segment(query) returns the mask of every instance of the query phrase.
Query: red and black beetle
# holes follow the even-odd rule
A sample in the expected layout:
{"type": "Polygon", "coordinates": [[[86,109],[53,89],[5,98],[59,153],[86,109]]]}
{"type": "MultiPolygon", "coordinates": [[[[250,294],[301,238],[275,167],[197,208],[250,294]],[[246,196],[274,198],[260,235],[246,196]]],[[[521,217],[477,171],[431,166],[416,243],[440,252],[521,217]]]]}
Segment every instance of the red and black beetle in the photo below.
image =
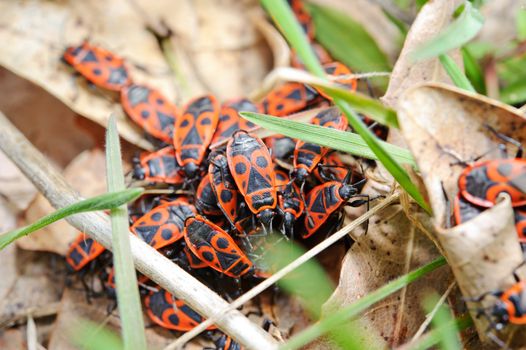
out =
{"type": "Polygon", "coordinates": [[[175,150],[171,145],[155,152],[142,154],[140,158],[133,158],[133,166],[132,177],[137,180],[144,180],[150,182],[157,182],[178,185],[184,184],[185,178],[180,173],[180,167],[175,156],[175,150]]]}
{"type": "Polygon", "coordinates": [[[200,166],[204,158],[217,126],[219,119],[219,105],[216,99],[213,95],[209,95],[191,100],[184,109],[182,115],[176,119],[174,135],[173,139],[177,161],[183,167],[185,175],[192,179],[198,176],[200,166]]]}
{"type": "Polygon", "coordinates": [[[66,255],[66,261],[69,268],[74,271],[79,271],[84,267],[90,262],[94,260],[102,254],[106,249],[101,244],[89,237],[88,237],[83,233],[79,233],[76,239],[72,242],[66,255]]]}
{"type": "Polygon", "coordinates": [[[496,300],[492,307],[478,309],[477,317],[485,316],[489,322],[487,334],[496,344],[503,348],[507,348],[507,345],[494,334],[490,331],[493,329],[499,331],[509,324],[522,325],[526,325],[526,281],[520,279],[515,271],[525,263],[521,263],[513,272],[515,283],[510,287],[504,290],[499,290],[487,292],[475,298],[467,298],[467,301],[475,302],[479,302],[489,296],[495,296],[496,300]]]}
{"type": "Polygon", "coordinates": [[[293,237],[293,231],[295,222],[303,213],[305,209],[305,205],[299,188],[294,182],[291,182],[287,173],[281,170],[276,170],[276,184],[279,189],[278,197],[280,210],[283,217],[282,225],[284,234],[292,239],[293,237]]]}
{"type": "Polygon", "coordinates": [[[129,229],[136,234],[149,245],[158,250],[171,244],[179,240],[183,237],[184,223],[187,218],[196,215],[196,208],[183,199],[178,199],[162,204],[156,207],[137,220],[129,229]]]}
{"type": "Polygon", "coordinates": [[[90,82],[97,86],[101,87],[108,90],[119,91],[124,87],[132,83],[131,79],[124,61],[122,58],[107,50],[90,44],[86,41],[81,44],[82,45],[69,47],[64,52],[62,57],[65,62],[70,65],[90,82]]]}
{"type": "Polygon", "coordinates": [[[362,180],[355,184],[348,184],[352,171],[349,172],[344,182],[330,181],[322,184],[315,187],[307,194],[305,202],[305,210],[306,214],[304,223],[306,230],[302,238],[307,238],[314,234],[327,220],[329,217],[345,204],[354,207],[360,206],[364,204],[369,203],[370,199],[368,195],[364,194],[359,194],[359,190],[358,183],[364,182],[362,180]],[[359,198],[351,202],[347,202],[352,198],[359,198]]]}
{"type": "MultiPolygon", "coordinates": [[[[188,331],[192,329],[202,322],[203,322],[203,318],[181,300],[177,299],[168,292],[161,289],[157,291],[152,291],[145,297],[144,301],[147,314],[152,321],[163,328],[179,331],[188,331]]],[[[214,329],[217,328],[213,325],[207,329],[214,329]]]]}
{"type": "Polygon", "coordinates": [[[263,100],[260,105],[260,110],[267,114],[282,117],[303,110],[317,101],[319,96],[315,90],[301,83],[286,83],[271,91],[263,100]]]}
{"type": "Polygon", "coordinates": [[[497,198],[500,193],[506,193],[510,195],[513,208],[515,207],[526,205],[526,159],[497,159],[487,161],[477,162],[472,165],[468,165],[461,174],[458,180],[459,190],[461,194],[465,199],[474,204],[485,208],[492,207],[497,202],[497,198]]]}
{"type": "Polygon", "coordinates": [[[260,112],[257,106],[247,99],[241,99],[224,103],[221,107],[218,125],[213,137],[211,145],[229,138],[238,130],[248,130],[256,126],[239,116],[239,112],[243,111],[254,112],[260,112]]]}
{"type": "Polygon", "coordinates": [[[211,215],[213,216],[222,214],[216,194],[213,189],[209,176],[205,175],[200,182],[197,188],[195,202],[198,212],[204,215],[211,215]]]}
{"type": "Polygon", "coordinates": [[[177,107],[158,91],[144,85],[131,84],[125,87],[121,91],[121,105],[128,116],[147,133],[168,144],[173,142],[174,123],[177,117],[177,107]]]}
{"type": "Polygon", "coordinates": [[[258,218],[263,224],[265,228],[270,228],[277,204],[277,192],[274,168],[271,157],[267,148],[263,142],[258,137],[241,130],[235,133],[227,145],[227,159],[230,171],[240,192],[244,197],[248,207],[258,218]]]}
{"type": "Polygon", "coordinates": [[[248,208],[241,193],[238,188],[228,166],[228,162],[226,156],[221,153],[212,153],[210,157],[209,174],[210,182],[213,190],[217,198],[217,202],[218,206],[228,220],[232,228],[234,228],[241,234],[246,234],[243,223],[249,219],[252,214],[248,208]]]}
{"type": "Polygon", "coordinates": [[[187,218],[185,225],[184,236],[188,248],[198,257],[210,267],[226,275],[234,278],[238,278],[250,271],[252,267],[252,263],[231,237],[219,227],[201,216],[187,218]]]}
{"type": "MultiPolygon", "coordinates": [[[[291,177],[297,182],[303,185],[308,175],[313,172],[325,155],[329,152],[328,148],[319,145],[298,140],[296,146],[294,153],[294,170],[291,177]]],[[[312,124],[344,131],[348,126],[347,120],[337,108],[331,108],[319,112],[311,121],[312,124]]]]}

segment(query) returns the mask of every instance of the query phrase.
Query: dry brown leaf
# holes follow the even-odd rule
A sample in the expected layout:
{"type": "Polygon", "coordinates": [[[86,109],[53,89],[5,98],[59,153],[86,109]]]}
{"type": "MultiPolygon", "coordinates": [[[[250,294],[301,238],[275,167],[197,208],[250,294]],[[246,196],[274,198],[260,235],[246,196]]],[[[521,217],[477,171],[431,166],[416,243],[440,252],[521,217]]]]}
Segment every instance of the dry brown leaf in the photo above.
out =
{"type": "MultiPolygon", "coordinates": [[[[140,57],[147,57],[147,53],[158,51],[155,38],[144,30],[140,19],[124,0],[108,1],[86,1],[73,3],[37,1],[29,3],[13,2],[1,2],[0,7],[0,39],[4,44],[0,50],[0,64],[15,73],[42,87],[78,113],[83,115],[104,126],[111,112],[118,115],[120,133],[127,139],[140,146],[149,147],[149,143],[144,141],[140,130],[126,120],[118,104],[104,97],[100,91],[86,87],[82,80],[73,78],[71,71],[60,59],[62,52],[67,45],[76,44],[89,37],[92,42],[117,51],[126,58],[134,57],[135,62],[151,69],[168,71],[160,52],[154,59],[144,60],[140,57]],[[143,51],[144,56],[139,55],[143,51]]],[[[170,97],[175,96],[167,73],[144,81],[157,87],[170,97]]],[[[136,77],[136,70],[132,65],[132,74],[136,77]]]]}
{"type": "MultiPolygon", "coordinates": [[[[221,99],[229,99],[247,95],[252,90],[258,86],[272,66],[271,52],[247,14],[259,8],[259,2],[254,0],[245,1],[229,0],[220,2],[207,0],[190,2],[191,12],[187,14],[185,26],[180,25],[174,36],[174,46],[178,48],[186,58],[186,62],[190,67],[186,70],[194,73],[198,81],[202,83],[205,91],[212,92],[221,99]]],[[[174,14],[168,18],[164,16],[169,26],[174,25],[185,14],[174,14]]]]}
{"type": "Polygon", "coordinates": [[[59,167],[65,167],[79,152],[92,147],[94,143],[92,137],[79,127],[78,121],[82,120],[94,127],[98,128],[98,126],[79,117],[62,103],[43,89],[1,67],[0,68],[0,110],[6,114],[17,128],[30,138],[36,147],[43,152],[59,167]]]}
{"type": "MultiPolygon", "coordinates": [[[[444,227],[446,220],[446,208],[442,185],[451,201],[458,191],[457,179],[463,169],[462,165],[451,166],[457,159],[446,152],[453,152],[462,160],[468,161],[489,152],[484,158],[497,158],[501,156],[498,146],[504,142],[486,128],[486,125],[523,143],[526,139],[526,119],[514,108],[494,100],[443,84],[434,83],[425,85],[409,90],[400,102],[398,117],[402,132],[410,149],[415,156],[419,169],[427,189],[437,225],[444,227]]],[[[510,149],[509,154],[513,155],[514,151],[510,149]]]]}
{"type": "Polygon", "coordinates": [[[19,321],[24,314],[36,312],[59,300],[64,286],[65,280],[63,276],[55,272],[56,265],[56,257],[49,254],[36,253],[32,252],[25,252],[18,250],[16,260],[13,264],[17,269],[18,273],[14,282],[5,297],[0,300],[0,324],[5,326],[15,321],[19,321]]]}
{"type": "Polygon", "coordinates": [[[18,350],[26,348],[25,330],[22,328],[15,328],[2,331],[0,338],[0,348],[4,350],[18,350]]]}
{"type": "MultiPolygon", "coordinates": [[[[335,308],[350,304],[400,276],[431,261],[440,255],[432,238],[436,235],[430,218],[414,203],[410,203],[408,198],[401,196],[401,204],[393,204],[370,219],[367,235],[364,230],[355,230],[352,235],[357,239],[343,261],[339,284],[331,299],[325,305],[324,312],[329,313],[335,308]]],[[[358,334],[366,334],[367,338],[362,340],[371,347],[382,348],[400,345],[409,340],[425,320],[425,314],[421,306],[421,302],[425,296],[426,287],[433,286],[433,292],[443,293],[453,279],[449,269],[441,269],[422,279],[375,305],[360,318],[353,326],[359,330],[358,334]]],[[[388,195],[395,185],[393,177],[380,165],[372,170],[367,168],[366,175],[368,181],[363,192],[373,197],[379,195],[388,195]]],[[[346,210],[351,220],[361,214],[364,208],[352,208],[346,210]]]]}
{"type": "Polygon", "coordinates": [[[277,298],[273,291],[272,293],[263,293],[258,299],[257,304],[263,313],[263,317],[267,318],[274,322],[273,326],[277,326],[277,331],[274,331],[274,327],[271,328],[272,335],[277,339],[288,339],[293,335],[308,327],[310,321],[308,316],[298,299],[291,296],[279,294],[277,298]]]}
{"type": "MultiPolygon", "coordinates": [[[[400,276],[406,274],[440,256],[434,244],[428,237],[429,233],[423,231],[432,230],[429,217],[414,204],[408,210],[404,210],[402,204],[394,204],[383,210],[371,218],[367,234],[357,232],[352,235],[358,238],[344,259],[338,287],[324,309],[328,314],[333,308],[350,304],[400,276]],[[406,212],[411,212],[413,221],[407,217],[406,212]],[[419,228],[414,225],[414,221],[420,221],[419,228]]],[[[420,304],[427,286],[433,286],[433,290],[442,293],[446,290],[452,278],[448,269],[441,269],[414,283],[376,304],[359,319],[360,334],[366,334],[377,348],[398,346],[411,338],[425,318],[425,314],[420,304]]],[[[382,184],[375,185],[375,181],[369,180],[364,193],[374,195],[379,194],[375,188],[383,188],[382,184]]],[[[382,178],[380,173],[376,178],[382,178]]]]}
{"type": "MultiPolygon", "coordinates": [[[[462,0],[436,0],[434,1],[429,1],[420,11],[410,29],[399,57],[393,69],[387,92],[382,98],[385,103],[393,108],[397,107],[398,99],[401,94],[410,87],[423,82],[434,81],[450,82],[450,79],[441,66],[440,62],[435,58],[414,63],[410,56],[412,51],[426,42],[433,38],[451,22],[453,12],[462,2],[462,0]]],[[[458,50],[455,50],[450,53],[458,65],[462,67],[462,61],[458,50]]]]}
{"type": "Polygon", "coordinates": [[[499,1],[491,1],[485,2],[481,8],[481,12],[484,18],[484,24],[476,39],[478,41],[485,42],[500,48],[507,46],[517,36],[516,27],[516,18],[518,11],[526,5],[523,2],[515,0],[501,0],[499,1]]]}
{"type": "Polygon", "coordinates": [[[174,34],[171,41],[177,61],[177,68],[180,72],[178,84],[182,100],[206,92],[212,92],[222,99],[228,99],[244,96],[258,85],[271,67],[271,53],[266,45],[248,13],[257,12],[259,18],[263,17],[258,2],[254,0],[237,1],[231,0],[219,2],[207,0],[191,1],[161,1],[152,6],[150,1],[140,0],[134,2],[150,25],[155,28],[168,27],[174,34]]]}
{"type": "Polygon", "coordinates": [[[0,300],[4,299],[11,289],[16,280],[17,276],[16,263],[16,246],[12,245],[0,251],[0,260],[2,263],[0,266],[0,276],[2,276],[2,283],[0,283],[0,300]]]}
{"type": "MultiPolygon", "coordinates": [[[[105,158],[104,153],[100,150],[94,150],[90,151],[86,151],[78,155],[64,171],[64,175],[73,188],[77,189],[84,197],[91,197],[106,192],[105,171],[105,158]]],[[[61,255],[65,255],[70,244],[78,234],[78,230],[74,228],[65,221],[59,221],[44,228],[38,232],[32,234],[17,241],[18,246],[27,250],[38,250],[54,252],[61,255]]],[[[28,223],[33,222],[39,218],[50,213],[54,210],[42,194],[38,194],[35,200],[25,213],[25,218],[28,223]]]]}
{"type": "Polygon", "coordinates": [[[272,52],[273,60],[273,69],[280,67],[286,67],[290,66],[291,56],[292,54],[287,42],[276,27],[271,23],[267,19],[261,12],[263,10],[259,9],[250,13],[250,18],[254,23],[258,30],[267,42],[272,52]]]}
{"type": "MultiPolygon", "coordinates": [[[[3,198],[6,201],[18,211],[25,210],[31,201],[35,196],[37,192],[36,188],[32,184],[9,159],[4,153],[0,152],[0,164],[2,164],[2,170],[0,174],[0,194],[3,198]]],[[[5,232],[5,230],[0,230],[0,232],[5,232]]]]}
{"type": "Polygon", "coordinates": [[[50,338],[48,346],[48,350],[61,349],[59,350],[79,349],[70,342],[70,337],[75,328],[81,326],[81,321],[86,320],[102,325],[107,326],[107,322],[114,327],[107,327],[115,332],[115,324],[119,325],[118,318],[115,314],[108,315],[108,307],[111,307],[112,302],[105,298],[99,298],[94,302],[89,305],[86,301],[86,294],[81,290],[75,290],[66,288],[62,296],[61,309],[56,322],[55,328],[50,338]]]}
{"type": "Polygon", "coordinates": [[[165,1],[154,5],[124,0],[71,2],[34,1],[30,3],[20,2],[1,2],[0,7],[0,40],[3,44],[0,50],[0,64],[19,75],[44,88],[78,113],[104,126],[110,113],[116,113],[120,133],[129,141],[143,148],[151,148],[140,129],[127,120],[115,99],[98,90],[87,87],[83,79],[74,79],[69,68],[59,60],[66,45],[77,44],[88,37],[93,42],[114,51],[128,60],[132,76],[138,83],[146,83],[159,89],[169,98],[184,101],[195,94],[206,91],[217,93],[220,98],[232,98],[245,95],[259,83],[270,67],[270,51],[248,19],[243,14],[255,5],[255,1],[224,1],[220,3],[213,1],[165,1]],[[155,27],[163,27],[162,22],[175,32],[173,38],[176,49],[178,80],[174,79],[154,35],[145,28],[152,21],[155,27]]]}

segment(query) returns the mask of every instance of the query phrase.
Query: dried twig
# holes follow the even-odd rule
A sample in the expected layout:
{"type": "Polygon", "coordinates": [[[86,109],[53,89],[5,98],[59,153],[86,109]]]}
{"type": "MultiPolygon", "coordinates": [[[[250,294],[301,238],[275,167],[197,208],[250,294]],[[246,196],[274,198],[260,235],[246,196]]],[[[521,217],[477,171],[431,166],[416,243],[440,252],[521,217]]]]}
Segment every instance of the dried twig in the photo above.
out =
{"type": "Polygon", "coordinates": [[[220,320],[230,311],[241,306],[271,286],[286,275],[324,250],[345,236],[350,235],[353,239],[357,239],[351,235],[351,232],[369,219],[374,215],[395,201],[399,198],[399,194],[395,193],[388,197],[346,226],[326,239],[292,262],[231,303],[227,309],[218,310],[215,315],[206,320],[192,330],[179,337],[176,341],[169,345],[163,350],[172,350],[180,348],[187,342],[205,330],[210,326],[220,320]]]}
{"type": "Polygon", "coordinates": [[[32,317],[29,314],[27,321],[26,339],[27,345],[27,349],[30,350],[37,350],[37,342],[38,344],[37,337],[37,330],[36,325],[32,317]]]}
{"type": "MultiPolygon", "coordinates": [[[[135,266],[141,272],[156,282],[171,293],[187,302],[190,306],[205,317],[210,317],[216,314],[217,310],[224,310],[230,305],[216,294],[186,272],[138,238],[130,233],[130,243],[135,266]]],[[[61,174],[50,163],[11,123],[0,111],[0,148],[20,169],[56,209],[78,202],[81,198],[78,193],[69,186],[61,174]]],[[[217,323],[218,327],[241,344],[251,349],[272,349],[276,347],[276,341],[268,334],[237,310],[231,310],[217,323]]],[[[111,228],[109,218],[101,213],[92,212],[74,215],[67,219],[70,224],[95,239],[107,248],[111,250],[111,228]]]]}
{"type": "Polygon", "coordinates": [[[13,314],[6,315],[0,318],[0,329],[10,327],[10,326],[24,322],[30,317],[34,319],[56,315],[60,309],[60,302],[55,302],[53,303],[47,304],[35,307],[26,308],[17,312],[13,314]]]}

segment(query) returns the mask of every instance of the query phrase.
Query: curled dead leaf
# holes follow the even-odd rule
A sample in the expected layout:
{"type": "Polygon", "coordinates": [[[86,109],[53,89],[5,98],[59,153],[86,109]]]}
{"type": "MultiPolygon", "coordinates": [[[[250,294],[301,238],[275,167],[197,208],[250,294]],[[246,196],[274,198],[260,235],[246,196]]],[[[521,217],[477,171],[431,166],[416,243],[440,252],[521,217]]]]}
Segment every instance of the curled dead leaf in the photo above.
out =
{"type": "MultiPolygon", "coordinates": [[[[457,179],[464,168],[460,165],[453,165],[460,160],[469,161],[481,156],[485,159],[502,158],[498,146],[504,143],[487,126],[522,143],[526,140],[526,120],[517,109],[486,97],[443,84],[431,83],[408,90],[401,100],[398,116],[402,132],[408,145],[415,157],[421,174],[426,186],[437,225],[444,227],[447,221],[446,214],[447,210],[444,191],[451,201],[458,191],[457,179]]],[[[508,154],[514,155],[517,149],[507,143],[508,154]]]]}
{"type": "Polygon", "coordinates": [[[513,0],[487,1],[481,8],[481,13],[485,19],[483,28],[477,37],[477,41],[485,42],[500,48],[505,47],[514,39],[516,38],[517,32],[516,17],[519,10],[524,9],[524,2],[513,0]]]}
{"type": "MultiPolygon", "coordinates": [[[[443,227],[450,227],[451,202],[458,192],[458,178],[464,167],[457,163],[460,160],[468,162],[478,158],[487,159],[503,158],[499,147],[504,141],[496,135],[495,131],[513,138],[522,143],[526,140],[526,120],[515,108],[476,94],[470,93],[444,84],[432,83],[409,89],[400,99],[398,116],[402,132],[406,141],[415,157],[427,190],[433,210],[438,240],[452,268],[464,296],[475,297],[492,290],[506,288],[511,278],[511,271],[523,260],[518,241],[511,208],[508,200],[484,212],[472,220],[448,230],[443,227]]],[[[475,322],[480,335],[484,338],[488,323],[477,318],[475,322]]],[[[513,145],[506,144],[508,154],[514,155],[517,150],[513,145]]]]}
{"type": "MultiPolygon", "coordinates": [[[[388,106],[396,108],[401,94],[410,87],[420,83],[431,81],[437,81],[450,82],[450,80],[437,58],[416,62],[413,61],[410,56],[412,51],[426,42],[433,38],[449,24],[453,18],[453,11],[463,2],[459,0],[447,1],[441,0],[439,1],[430,1],[420,10],[407,35],[404,45],[392,72],[388,88],[382,99],[388,106]]],[[[458,66],[462,67],[462,61],[458,50],[454,50],[451,54],[458,66]]]]}
{"type": "MultiPolygon", "coordinates": [[[[523,260],[523,256],[515,228],[513,211],[509,198],[506,199],[467,222],[447,230],[439,229],[439,237],[449,263],[453,271],[464,296],[475,298],[488,291],[504,290],[515,282],[512,274],[513,270],[519,266],[523,260]]],[[[470,303],[470,310],[479,334],[484,337],[488,329],[488,321],[483,317],[477,317],[478,310],[482,307],[491,307],[495,303],[495,298],[486,298],[480,303],[470,303]]],[[[514,332],[513,327],[506,327],[504,331],[506,335],[501,339],[508,343],[524,344],[526,337],[525,332],[514,332]]]]}

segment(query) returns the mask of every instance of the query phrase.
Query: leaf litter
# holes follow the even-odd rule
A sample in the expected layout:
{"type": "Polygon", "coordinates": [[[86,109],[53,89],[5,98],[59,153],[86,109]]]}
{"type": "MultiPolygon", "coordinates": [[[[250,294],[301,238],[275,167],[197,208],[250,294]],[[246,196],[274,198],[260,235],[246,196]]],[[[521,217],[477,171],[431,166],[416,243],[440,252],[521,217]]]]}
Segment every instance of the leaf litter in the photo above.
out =
{"type": "Polygon", "coordinates": [[[117,0],[110,3],[98,0],[91,0],[68,5],[68,3],[39,1],[30,3],[3,2],[0,6],[0,38],[4,44],[0,50],[0,65],[44,88],[76,112],[101,125],[106,125],[108,115],[116,114],[121,135],[130,142],[146,149],[152,149],[151,143],[144,139],[142,131],[126,118],[118,102],[112,95],[93,88],[72,74],[71,70],[60,60],[63,50],[69,45],[78,43],[87,38],[91,41],[108,49],[118,51],[128,62],[128,66],[135,80],[157,87],[171,100],[184,101],[190,97],[208,90],[223,98],[243,96],[256,87],[270,69],[271,52],[259,33],[244,15],[258,3],[254,1],[241,2],[235,1],[223,2],[219,5],[181,2],[177,5],[164,1],[153,6],[148,2],[117,0]],[[147,28],[148,25],[154,28],[165,28],[173,31],[172,39],[180,67],[176,68],[182,75],[174,79],[156,38],[147,28]],[[201,82],[196,86],[186,86],[195,82],[201,82]],[[175,5],[178,11],[172,11],[175,5]]]}
{"type": "MultiPolygon", "coordinates": [[[[106,185],[105,181],[101,179],[101,174],[105,174],[105,160],[104,153],[100,150],[96,149],[91,151],[85,151],[77,156],[68,166],[64,171],[64,175],[68,182],[86,198],[105,193],[106,191],[106,185]]],[[[27,236],[17,241],[18,246],[27,250],[35,250],[53,252],[64,256],[67,252],[70,244],[78,234],[78,230],[74,228],[65,221],[61,220],[40,230],[38,233],[27,236]]],[[[49,204],[47,200],[40,192],[25,213],[25,222],[30,223],[54,211],[53,207],[49,204]]]]}
{"type": "MultiPolygon", "coordinates": [[[[456,180],[461,167],[451,167],[452,158],[443,153],[444,149],[451,150],[468,159],[481,150],[493,148],[498,142],[482,125],[489,123],[498,130],[522,141],[523,118],[510,107],[442,85],[429,85],[408,89],[426,81],[450,81],[436,59],[413,64],[405,56],[411,49],[432,37],[446,25],[455,6],[433,1],[422,10],[413,25],[394,71],[384,102],[398,108],[402,134],[416,157],[435,215],[433,223],[413,206],[406,203],[395,204],[371,220],[367,235],[356,233],[357,241],[344,258],[339,285],[335,294],[325,307],[326,312],[352,301],[437,256],[439,251],[426,236],[438,240],[465,295],[473,295],[510,282],[492,277],[505,276],[518,258],[516,239],[509,203],[505,200],[473,220],[452,229],[447,229],[446,202],[439,184],[443,186],[450,199],[456,191],[456,180]],[[467,125],[467,131],[450,133],[455,125],[467,125]],[[489,271],[496,276],[487,276],[489,271]]],[[[244,94],[258,83],[270,68],[267,48],[259,44],[261,37],[252,31],[237,41],[235,37],[247,24],[241,21],[233,24],[230,32],[235,34],[233,40],[212,34],[221,32],[222,23],[214,22],[213,14],[219,7],[201,16],[199,5],[193,7],[185,3],[177,16],[163,18],[166,3],[160,2],[153,7],[137,0],[140,8],[147,9],[146,17],[138,15],[137,10],[117,2],[112,7],[118,8],[116,23],[127,23],[120,29],[106,20],[96,22],[92,19],[102,3],[94,1],[67,9],[59,3],[35,3],[31,6],[18,4],[0,4],[0,24],[0,35],[7,43],[21,39],[25,52],[10,51],[14,45],[6,45],[0,52],[0,64],[43,87],[80,114],[102,124],[110,111],[122,116],[118,106],[86,86],[81,87],[57,61],[64,43],[61,32],[66,28],[69,34],[68,43],[77,42],[87,35],[133,59],[133,74],[161,89],[171,98],[178,100],[207,88],[222,93],[224,79],[210,79],[211,74],[226,66],[239,65],[240,57],[254,58],[224,91],[230,97],[232,90],[244,94]],[[186,81],[202,83],[187,87],[171,77],[170,70],[152,37],[142,27],[144,23],[158,25],[163,22],[175,32],[174,44],[182,49],[177,53],[186,81]],[[43,23],[29,23],[26,27],[20,26],[36,8],[51,16],[45,35],[55,33],[45,40],[36,40],[35,28],[42,28],[43,23]],[[213,65],[206,66],[196,77],[191,61],[210,62],[212,57],[218,57],[213,65]],[[134,43],[124,42],[109,32],[121,33],[134,33],[134,43]],[[185,32],[188,26],[196,30],[202,22],[210,24],[199,34],[185,32]],[[84,23],[99,23],[95,28],[87,28],[84,23]],[[201,36],[215,39],[202,42],[198,40],[201,36]],[[239,51],[230,57],[222,51],[239,51]]],[[[411,338],[411,330],[416,330],[425,317],[418,304],[423,287],[433,283],[442,293],[452,280],[447,269],[442,269],[385,300],[367,313],[361,320],[367,331],[375,334],[378,345],[398,345],[411,338]]],[[[57,327],[66,326],[76,312],[77,303],[84,306],[82,292],[70,290],[63,297],[62,308],[57,327]]],[[[368,181],[369,194],[387,194],[392,189],[392,179],[380,170],[372,174],[377,181],[368,181]]],[[[145,148],[151,147],[139,131],[121,117],[119,128],[127,140],[145,148]]],[[[49,349],[61,348],[60,331],[55,330],[49,349]]],[[[246,8],[236,4],[234,13],[242,13],[246,8]]],[[[103,309],[86,312],[88,319],[103,309]]],[[[224,75],[232,80],[231,71],[224,75]]],[[[478,329],[483,332],[481,323],[477,322],[478,329]]]]}
{"type": "MultiPolygon", "coordinates": [[[[475,297],[488,291],[505,288],[513,281],[512,272],[523,259],[514,224],[512,210],[507,199],[471,220],[451,229],[449,214],[452,202],[458,191],[458,178],[463,169],[457,160],[470,161],[482,156],[481,160],[502,158],[502,153],[498,146],[504,143],[492,130],[510,137],[522,143],[526,138],[526,119],[514,108],[486,97],[464,91],[444,84],[432,83],[413,88],[405,93],[400,102],[399,119],[403,133],[413,154],[417,155],[417,162],[433,208],[435,225],[438,231],[437,238],[452,268],[464,296],[475,297]]],[[[486,321],[473,315],[479,334],[484,337],[487,326],[486,321]]],[[[512,145],[507,144],[507,155],[514,155],[518,150],[512,145]]]]}

